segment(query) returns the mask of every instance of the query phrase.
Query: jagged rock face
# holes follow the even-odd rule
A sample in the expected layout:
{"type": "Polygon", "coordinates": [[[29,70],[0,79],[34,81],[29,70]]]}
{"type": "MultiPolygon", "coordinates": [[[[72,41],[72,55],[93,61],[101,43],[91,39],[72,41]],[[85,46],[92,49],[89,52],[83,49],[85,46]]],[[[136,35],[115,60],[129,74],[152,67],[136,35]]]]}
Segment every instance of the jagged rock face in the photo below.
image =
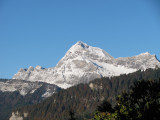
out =
{"type": "Polygon", "coordinates": [[[40,95],[45,98],[50,96],[59,91],[59,90],[62,89],[57,86],[52,84],[50,84],[39,82],[33,82],[22,80],[17,80],[13,79],[13,80],[0,81],[0,91],[5,92],[11,92],[18,91],[21,95],[25,96],[25,95],[34,93],[35,91],[41,87],[43,87],[44,93],[45,94],[40,95]]]}
{"type": "Polygon", "coordinates": [[[139,55],[133,57],[121,58],[117,58],[115,64],[124,66],[130,68],[145,70],[148,68],[155,68],[155,66],[160,66],[160,64],[155,55],[152,55],[147,52],[145,53],[143,53],[139,55]]]}
{"type": "Polygon", "coordinates": [[[45,69],[40,66],[35,67],[37,68],[29,67],[29,69],[21,69],[18,73],[13,76],[14,79],[23,79],[31,81],[41,81],[53,84],[55,84],[63,88],[67,88],[74,85],[81,83],[86,83],[96,78],[105,77],[117,76],[121,74],[126,74],[134,72],[140,69],[144,70],[148,68],[155,68],[155,66],[160,66],[160,62],[156,59],[155,55],[151,55],[148,53],[144,53],[133,57],[119,58],[116,59],[103,50],[102,49],[90,46],[82,42],[78,42],[70,48],[65,55],[58,63],[54,68],[51,68],[45,69]]]}

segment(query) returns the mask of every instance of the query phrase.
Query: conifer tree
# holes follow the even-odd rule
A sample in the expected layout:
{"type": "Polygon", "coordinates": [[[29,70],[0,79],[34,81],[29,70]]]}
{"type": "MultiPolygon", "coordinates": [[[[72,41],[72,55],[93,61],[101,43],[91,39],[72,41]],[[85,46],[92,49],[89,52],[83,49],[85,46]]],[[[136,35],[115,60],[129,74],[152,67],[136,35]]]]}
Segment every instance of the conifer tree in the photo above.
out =
{"type": "Polygon", "coordinates": [[[101,106],[98,106],[98,111],[95,113],[94,120],[149,120],[159,120],[160,110],[160,79],[158,83],[157,81],[149,80],[147,81],[143,80],[135,83],[131,90],[131,91],[129,94],[125,93],[122,94],[117,97],[117,104],[114,109],[114,112],[112,112],[109,103],[105,104],[101,104],[101,106]]]}

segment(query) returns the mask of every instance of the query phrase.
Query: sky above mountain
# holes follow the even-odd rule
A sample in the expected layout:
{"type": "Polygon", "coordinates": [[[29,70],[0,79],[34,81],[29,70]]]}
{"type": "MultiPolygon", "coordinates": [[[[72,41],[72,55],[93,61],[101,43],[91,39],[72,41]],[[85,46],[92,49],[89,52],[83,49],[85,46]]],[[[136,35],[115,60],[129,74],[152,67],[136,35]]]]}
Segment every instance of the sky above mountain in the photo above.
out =
{"type": "Polygon", "coordinates": [[[55,66],[57,63],[64,55],[70,47],[78,41],[83,41],[89,45],[101,48],[108,52],[112,56],[116,58],[119,57],[125,57],[137,55],[144,52],[148,52],[152,54],[156,54],[159,59],[160,57],[160,4],[159,0],[46,0],[4,0],[0,0],[0,56],[1,54],[0,63],[0,78],[10,78],[21,68],[27,68],[30,66],[36,67],[34,66],[40,65],[47,68],[55,66]]]}

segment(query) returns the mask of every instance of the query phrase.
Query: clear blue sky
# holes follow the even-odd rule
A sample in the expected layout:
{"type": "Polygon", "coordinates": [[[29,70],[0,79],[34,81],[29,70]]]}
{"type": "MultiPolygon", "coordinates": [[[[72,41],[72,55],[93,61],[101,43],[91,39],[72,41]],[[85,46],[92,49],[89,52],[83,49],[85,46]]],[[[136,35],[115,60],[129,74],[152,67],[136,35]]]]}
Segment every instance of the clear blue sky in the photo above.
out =
{"type": "Polygon", "coordinates": [[[81,40],[89,45],[102,48],[115,58],[122,57],[133,56],[145,52],[149,52],[152,54],[156,54],[159,59],[160,57],[160,4],[159,0],[0,0],[0,70],[0,78],[10,78],[21,68],[25,68],[32,66],[40,65],[47,68],[55,66],[59,60],[63,57],[66,52],[72,45],[81,40]]]}

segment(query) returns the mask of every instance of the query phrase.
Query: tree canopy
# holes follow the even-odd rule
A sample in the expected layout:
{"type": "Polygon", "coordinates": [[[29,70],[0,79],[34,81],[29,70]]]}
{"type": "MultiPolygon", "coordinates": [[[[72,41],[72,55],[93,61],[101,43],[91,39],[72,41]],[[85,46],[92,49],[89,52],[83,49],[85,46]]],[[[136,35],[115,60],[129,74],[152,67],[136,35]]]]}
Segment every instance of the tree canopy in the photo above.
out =
{"type": "Polygon", "coordinates": [[[146,119],[153,120],[157,120],[159,119],[160,111],[160,79],[157,83],[157,81],[149,80],[146,81],[144,80],[136,82],[135,82],[133,86],[131,88],[131,92],[129,93],[123,93],[117,97],[117,103],[116,105],[112,110],[111,105],[111,104],[107,102],[103,102],[100,106],[98,106],[94,116],[94,120],[148,120],[146,119]],[[99,109],[99,108],[103,108],[104,109],[99,109]]]}

